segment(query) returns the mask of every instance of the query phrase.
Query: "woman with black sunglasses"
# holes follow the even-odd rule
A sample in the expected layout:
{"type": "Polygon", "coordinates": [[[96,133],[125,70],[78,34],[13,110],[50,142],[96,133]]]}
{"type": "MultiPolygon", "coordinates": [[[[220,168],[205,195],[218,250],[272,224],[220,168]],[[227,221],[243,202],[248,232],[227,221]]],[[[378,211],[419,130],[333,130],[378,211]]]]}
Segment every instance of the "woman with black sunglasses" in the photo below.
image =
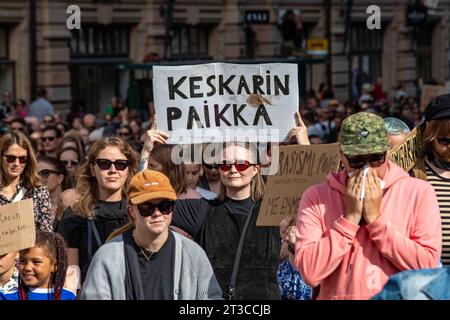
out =
{"type": "Polygon", "coordinates": [[[52,231],[53,217],[52,219],[50,197],[48,188],[44,184],[37,169],[37,161],[30,142],[22,132],[18,131],[10,131],[2,135],[0,139],[1,170],[0,175],[0,205],[8,204],[14,202],[30,198],[33,198],[33,205],[36,229],[43,231],[52,231]]]}
{"type": "Polygon", "coordinates": [[[68,251],[69,265],[78,265],[81,270],[81,280],[84,281],[90,262],[96,250],[100,247],[111,232],[127,222],[126,207],[126,194],[129,182],[134,173],[136,162],[129,144],[116,137],[109,137],[98,141],[89,148],[87,160],[78,170],[76,188],[79,198],[72,206],[66,209],[58,228],[58,232],[62,234],[68,244],[68,251]]]}
{"type": "Polygon", "coordinates": [[[55,230],[55,226],[59,223],[62,213],[62,207],[60,203],[60,198],[61,194],[67,187],[64,182],[66,173],[65,167],[63,163],[56,158],[50,157],[40,156],[38,159],[37,167],[41,177],[49,189],[50,195],[52,212],[52,216],[54,220],[53,225],[55,230]]]}

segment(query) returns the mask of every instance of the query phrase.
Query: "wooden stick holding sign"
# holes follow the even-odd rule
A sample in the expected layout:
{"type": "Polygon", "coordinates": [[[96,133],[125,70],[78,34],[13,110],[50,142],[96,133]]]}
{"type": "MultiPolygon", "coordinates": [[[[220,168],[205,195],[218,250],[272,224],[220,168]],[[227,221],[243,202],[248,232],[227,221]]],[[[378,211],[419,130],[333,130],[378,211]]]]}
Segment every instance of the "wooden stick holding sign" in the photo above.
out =
{"type": "Polygon", "coordinates": [[[34,246],[35,242],[35,228],[33,204],[32,199],[27,199],[0,206],[0,255],[2,255],[10,252],[14,252],[34,246]]]}
{"type": "Polygon", "coordinates": [[[276,175],[268,176],[266,188],[266,192],[263,199],[257,222],[257,226],[278,226],[281,220],[285,217],[289,215],[296,217],[300,198],[305,190],[312,185],[325,181],[326,177],[328,173],[338,171],[340,165],[339,150],[339,143],[332,144],[306,145],[296,145],[275,147],[273,152],[279,152],[279,167],[276,175]]]}

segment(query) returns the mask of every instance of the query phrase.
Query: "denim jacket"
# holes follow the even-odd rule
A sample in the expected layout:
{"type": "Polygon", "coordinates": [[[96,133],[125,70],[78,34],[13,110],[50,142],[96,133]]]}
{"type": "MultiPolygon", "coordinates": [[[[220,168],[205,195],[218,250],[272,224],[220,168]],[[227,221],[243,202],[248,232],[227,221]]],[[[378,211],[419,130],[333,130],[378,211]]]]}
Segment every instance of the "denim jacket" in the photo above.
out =
{"type": "Polygon", "coordinates": [[[374,300],[450,300],[450,268],[438,268],[436,269],[432,269],[410,270],[399,273],[391,277],[380,293],[371,298],[374,300]]]}

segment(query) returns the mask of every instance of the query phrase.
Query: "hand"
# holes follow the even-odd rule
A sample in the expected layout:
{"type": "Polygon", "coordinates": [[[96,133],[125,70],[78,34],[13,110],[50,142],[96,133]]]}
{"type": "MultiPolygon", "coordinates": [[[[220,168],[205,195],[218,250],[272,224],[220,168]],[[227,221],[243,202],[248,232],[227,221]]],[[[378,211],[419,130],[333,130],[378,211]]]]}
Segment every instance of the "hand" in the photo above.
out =
{"type": "Polygon", "coordinates": [[[287,259],[293,264],[294,263],[293,259],[295,255],[289,251],[288,246],[295,248],[296,236],[296,227],[290,224],[294,221],[293,216],[287,216],[281,221],[279,225],[280,231],[280,236],[282,240],[282,245],[280,251],[280,260],[287,259]]]}
{"type": "Polygon", "coordinates": [[[366,178],[365,197],[363,203],[363,217],[367,224],[369,224],[375,220],[379,216],[380,212],[381,201],[383,193],[379,184],[378,177],[375,170],[371,168],[368,173],[366,178]]]}
{"type": "Polygon", "coordinates": [[[279,225],[280,231],[280,235],[281,239],[284,239],[286,237],[288,229],[291,224],[293,220],[293,218],[292,216],[288,216],[284,218],[283,218],[280,223],[279,225]]]}
{"type": "Polygon", "coordinates": [[[309,143],[307,128],[303,121],[299,112],[295,112],[295,116],[297,127],[292,128],[289,132],[288,135],[288,141],[292,143],[296,143],[302,145],[310,145],[310,141],[309,143]]]}
{"type": "Polygon", "coordinates": [[[290,224],[294,221],[292,216],[287,216],[289,217],[286,217],[281,221],[279,225],[280,229],[280,235],[282,240],[290,246],[295,248],[296,238],[296,226],[290,224]]]}
{"type": "Polygon", "coordinates": [[[128,108],[126,107],[124,108],[119,112],[120,116],[122,122],[127,121],[128,121],[128,108]]]}
{"type": "Polygon", "coordinates": [[[360,221],[361,221],[363,208],[363,203],[360,199],[360,195],[362,186],[363,172],[362,170],[357,170],[353,176],[349,178],[349,181],[347,187],[347,193],[346,198],[347,210],[344,216],[346,219],[355,224],[359,225],[360,221]]]}
{"type": "Polygon", "coordinates": [[[156,129],[156,113],[153,117],[152,122],[150,129],[146,132],[145,143],[144,142],[143,152],[150,154],[150,153],[154,147],[154,144],[157,143],[165,144],[169,136],[169,134],[165,132],[157,130],[156,129]]]}

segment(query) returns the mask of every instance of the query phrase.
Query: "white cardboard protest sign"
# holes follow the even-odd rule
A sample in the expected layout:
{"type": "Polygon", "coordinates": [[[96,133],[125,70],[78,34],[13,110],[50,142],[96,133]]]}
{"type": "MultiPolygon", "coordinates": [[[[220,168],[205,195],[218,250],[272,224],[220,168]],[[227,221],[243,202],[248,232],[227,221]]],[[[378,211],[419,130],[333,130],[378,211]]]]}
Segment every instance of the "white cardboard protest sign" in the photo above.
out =
{"type": "Polygon", "coordinates": [[[262,142],[279,142],[286,138],[290,129],[296,125],[294,115],[298,108],[298,86],[297,65],[280,63],[270,64],[236,64],[213,63],[189,66],[154,66],[153,88],[158,130],[168,131],[171,135],[168,143],[177,144],[237,141],[262,142]]]}
{"type": "Polygon", "coordinates": [[[35,229],[33,203],[31,199],[27,199],[0,206],[0,255],[34,246],[35,240],[35,229]]]}

